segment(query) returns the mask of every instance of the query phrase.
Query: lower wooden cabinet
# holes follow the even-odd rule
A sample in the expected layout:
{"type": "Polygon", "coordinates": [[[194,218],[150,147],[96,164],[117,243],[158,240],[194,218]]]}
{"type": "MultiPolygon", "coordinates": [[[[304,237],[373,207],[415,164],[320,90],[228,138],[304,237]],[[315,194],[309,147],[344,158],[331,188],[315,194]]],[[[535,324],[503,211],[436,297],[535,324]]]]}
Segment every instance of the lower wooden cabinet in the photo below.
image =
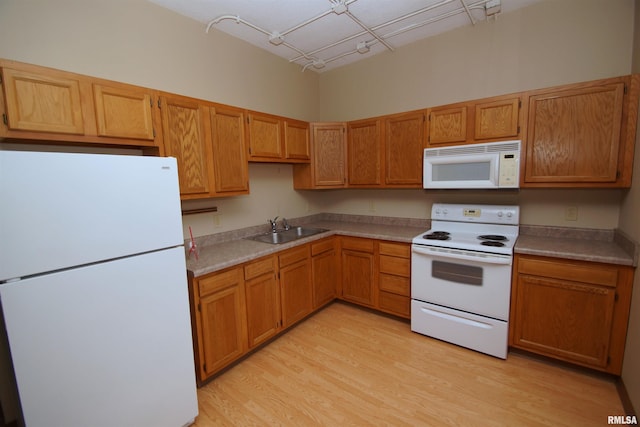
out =
{"type": "Polygon", "coordinates": [[[277,334],[281,328],[280,313],[280,301],[279,288],[276,273],[276,256],[270,256],[250,263],[244,266],[246,302],[248,338],[249,348],[255,347],[277,334]]]}
{"type": "Polygon", "coordinates": [[[362,305],[371,307],[375,307],[375,291],[377,282],[375,275],[375,240],[362,238],[347,237],[343,237],[341,243],[341,252],[342,284],[341,295],[342,299],[362,305]]]}
{"type": "Polygon", "coordinates": [[[309,314],[312,310],[312,289],[311,276],[310,253],[309,245],[304,245],[284,252],[279,255],[279,265],[280,269],[279,274],[281,298],[282,319],[283,327],[289,327],[309,314]]]}
{"type": "Polygon", "coordinates": [[[243,355],[247,349],[247,331],[245,307],[245,296],[243,272],[241,267],[235,267],[206,277],[202,279],[196,279],[194,287],[197,301],[194,305],[196,316],[195,328],[197,337],[195,357],[198,377],[201,380],[211,375],[243,355]]]}
{"type": "Polygon", "coordinates": [[[379,242],[379,264],[378,287],[378,308],[379,310],[406,318],[410,318],[410,295],[411,253],[410,244],[406,243],[384,242],[379,242]]]}
{"type": "Polygon", "coordinates": [[[332,237],[311,243],[311,264],[313,291],[313,308],[316,309],[334,300],[337,295],[337,288],[339,281],[339,260],[336,243],[337,239],[332,237]]]}
{"type": "Polygon", "coordinates": [[[634,271],[633,267],[522,255],[516,254],[513,273],[510,330],[510,346],[522,349],[617,375],[621,374],[634,271]]]}

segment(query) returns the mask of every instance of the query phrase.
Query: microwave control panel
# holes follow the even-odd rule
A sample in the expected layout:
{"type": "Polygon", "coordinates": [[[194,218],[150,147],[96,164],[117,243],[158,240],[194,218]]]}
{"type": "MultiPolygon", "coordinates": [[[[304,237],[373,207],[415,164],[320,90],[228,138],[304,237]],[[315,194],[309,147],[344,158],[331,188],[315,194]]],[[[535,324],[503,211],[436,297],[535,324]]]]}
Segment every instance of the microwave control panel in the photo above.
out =
{"type": "Polygon", "coordinates": [[[517,187],[519,183],[519,163],[518,154],[515,152],[501,152],[499,159],[499,187],[517,187]]]}

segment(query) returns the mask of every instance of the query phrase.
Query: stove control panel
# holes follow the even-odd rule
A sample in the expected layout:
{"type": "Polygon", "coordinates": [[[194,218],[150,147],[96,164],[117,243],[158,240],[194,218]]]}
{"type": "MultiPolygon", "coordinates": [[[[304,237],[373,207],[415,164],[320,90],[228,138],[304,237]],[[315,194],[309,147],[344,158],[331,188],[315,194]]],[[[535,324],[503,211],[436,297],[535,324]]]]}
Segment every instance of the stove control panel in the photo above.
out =
{"type": "Polygon", "coordinates": [[[445,204],[435,203],[432,207],[432,211],[431,220],[440,220],[466,222],[488,223],[518,225],[519,223],[519,206],[509,205],[478,205],[456,204],[445,204]]]}

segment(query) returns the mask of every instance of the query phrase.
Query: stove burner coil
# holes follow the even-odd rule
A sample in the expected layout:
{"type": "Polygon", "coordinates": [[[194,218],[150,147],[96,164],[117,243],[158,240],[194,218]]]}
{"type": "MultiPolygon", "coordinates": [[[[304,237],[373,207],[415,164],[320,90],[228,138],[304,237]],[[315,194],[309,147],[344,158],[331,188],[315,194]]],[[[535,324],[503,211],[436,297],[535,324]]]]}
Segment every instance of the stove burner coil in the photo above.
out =
{"type": "Polygon", "coordinates": [[[500,242],[501,241],[506,241],[508,240],[506,236],[500,235],[482,235],[478,236],[478,239],[483,240],[500,242]]]}
{"type": "Polygon", "coordinates": [[[503,242],[494,240],[485,240],[480,243],[480,244],[485,246],[498,247],[504,247],[505,245],[503,242]]]}
{"type": "Polygon", "coordinates": [[[445,231],[435,231],[424,235],[423,238],[430,240],[449,240],[450,238],[450,233],[445,231]]]}

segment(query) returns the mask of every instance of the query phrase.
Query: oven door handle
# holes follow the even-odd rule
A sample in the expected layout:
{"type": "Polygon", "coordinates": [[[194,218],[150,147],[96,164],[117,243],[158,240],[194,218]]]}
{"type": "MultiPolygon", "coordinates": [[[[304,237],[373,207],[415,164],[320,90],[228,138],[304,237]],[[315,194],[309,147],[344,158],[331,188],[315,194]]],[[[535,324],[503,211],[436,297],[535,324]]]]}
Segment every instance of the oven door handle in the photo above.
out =
{"type": "Polygon", "coordinates": [[[495,264],[508,265],[512,263],[512,257],[506,255],[488,254],[475,252],[471,252],[454,249],[444,248],[427,248],[412,246],[412,252],[421,255],[423,255],[461,260],[466,260],[490,264],[495,264]]]}

